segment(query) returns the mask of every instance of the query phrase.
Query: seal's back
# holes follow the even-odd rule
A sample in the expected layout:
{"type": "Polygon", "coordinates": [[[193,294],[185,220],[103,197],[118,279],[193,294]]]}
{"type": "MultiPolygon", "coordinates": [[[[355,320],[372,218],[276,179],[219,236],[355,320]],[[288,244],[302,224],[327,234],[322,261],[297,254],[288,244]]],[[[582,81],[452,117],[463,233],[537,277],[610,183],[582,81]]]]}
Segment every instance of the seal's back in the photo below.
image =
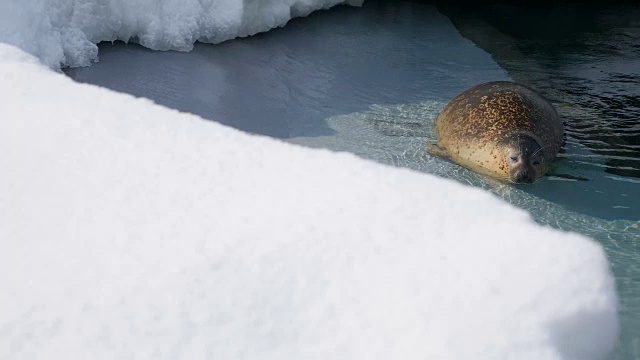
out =
{"type": "Polygon", "coordinates": [[[435,128],[439,149],[452,160],[475,171],[494,176],[503,176],[496,153],[496,148],[502,139],[514,133],[527,133],[534,137],[543,148],[545,160],[551,162],[562,146],[564,130],[563,124],[557,112],[549,102],[534,91],[525,86],[513,82],[499,81],[477,85],[460,94],[446,106],[435,121],[435,128]]]}

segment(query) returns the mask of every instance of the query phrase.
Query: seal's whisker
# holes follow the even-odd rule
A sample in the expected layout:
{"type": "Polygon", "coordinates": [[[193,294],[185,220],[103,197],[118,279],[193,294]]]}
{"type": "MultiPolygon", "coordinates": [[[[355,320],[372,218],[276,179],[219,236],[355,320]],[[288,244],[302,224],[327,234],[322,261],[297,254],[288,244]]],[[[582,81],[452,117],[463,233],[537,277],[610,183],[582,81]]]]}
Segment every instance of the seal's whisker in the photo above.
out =
{"type": "Polygon", "coordinates": [[[553,144],[550,144],[546,145],[542,147],[541,147],[532,154],[532,158],[534,156],[544,149],[552,145],[553,144]]]}

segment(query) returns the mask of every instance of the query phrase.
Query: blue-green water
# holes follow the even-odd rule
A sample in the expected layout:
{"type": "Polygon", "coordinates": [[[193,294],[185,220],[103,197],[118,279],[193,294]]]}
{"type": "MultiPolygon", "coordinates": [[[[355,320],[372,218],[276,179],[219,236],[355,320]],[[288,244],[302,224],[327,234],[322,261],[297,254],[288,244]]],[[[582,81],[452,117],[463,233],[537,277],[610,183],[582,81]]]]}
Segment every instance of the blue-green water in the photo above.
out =
{"type": "Polygon", "coordinates": [[[450,178],[485,189],[532,213],[538,222],[558,228],[583,233],[599,241],[606,250],[617,280],[622,327],[621,340],[615,355],[616,360],[640,358],[640,75],[640,33],[636,6],[596,8],[544,7],[523,11],[518,8],[442,9],[450,19],[433,7],[409,2],[368,1],[363,8],[341,7],[290,22],[285,28],[245,39],[238,39],[214,46],[199,44],[191,53],[155,52],[133,45],[101,44],[100,62],[90,68],[65,70],[71,78],[150,98],[161,104],[248,131],[307,146],[351,152],[368,159],[450,178]],[[559,177],[549,177],[531,186],[513,186],[498,184],[426,153],[426,144],[435,141],[431,123],[448,100],[470,86],[486,81],[512,79],[532,86],[553,101],[567,125],[567,143],[559,159],[557,172],[585,178],[589,181],[572,181],[559,177]],[[541,13],[549,19],[568,19],[562,33],[542,27],[536,31],[533,19],[541,13]]]}

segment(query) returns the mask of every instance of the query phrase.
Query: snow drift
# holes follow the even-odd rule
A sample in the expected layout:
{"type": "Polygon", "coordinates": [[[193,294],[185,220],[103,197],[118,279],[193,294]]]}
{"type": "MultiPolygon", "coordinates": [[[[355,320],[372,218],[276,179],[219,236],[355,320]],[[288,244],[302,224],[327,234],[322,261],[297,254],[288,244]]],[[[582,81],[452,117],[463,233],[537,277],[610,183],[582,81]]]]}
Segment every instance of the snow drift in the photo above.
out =
{"type": "Polygon", "coordinates": [[[585,237],[541,227],[525,213],[480,190],[440,178],[365,161],[348,154],[308,149],[240,132],[197,117],[163,108],[145,100],[74,82],[38,64],[37,60],[10,46],[0,45],[1,119],[0,128],[0,284],[0,358],[23,359],[79,358],[194,359],[601,359],[610,352],[618,336],[617,301],[614,282],[601,246],[585,237]]]}

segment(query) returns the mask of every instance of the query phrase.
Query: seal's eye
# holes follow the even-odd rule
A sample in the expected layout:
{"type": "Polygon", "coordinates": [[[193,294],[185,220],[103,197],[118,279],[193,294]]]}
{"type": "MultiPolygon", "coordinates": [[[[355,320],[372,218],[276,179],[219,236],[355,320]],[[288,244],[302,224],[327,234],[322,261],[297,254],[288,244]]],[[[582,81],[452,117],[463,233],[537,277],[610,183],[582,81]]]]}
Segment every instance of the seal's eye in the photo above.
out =
{"type": "Polygon", "coordinates": [[[513,162],[517,162],[518,158],[517,156],[510,156],[510,160],[513,162]]]}
{"type": "Polygon", "coordinates": [[[532,164],[535,166],[539,165],[540,163],[540,161],[538,160],[533,160],[532,164]]]}

